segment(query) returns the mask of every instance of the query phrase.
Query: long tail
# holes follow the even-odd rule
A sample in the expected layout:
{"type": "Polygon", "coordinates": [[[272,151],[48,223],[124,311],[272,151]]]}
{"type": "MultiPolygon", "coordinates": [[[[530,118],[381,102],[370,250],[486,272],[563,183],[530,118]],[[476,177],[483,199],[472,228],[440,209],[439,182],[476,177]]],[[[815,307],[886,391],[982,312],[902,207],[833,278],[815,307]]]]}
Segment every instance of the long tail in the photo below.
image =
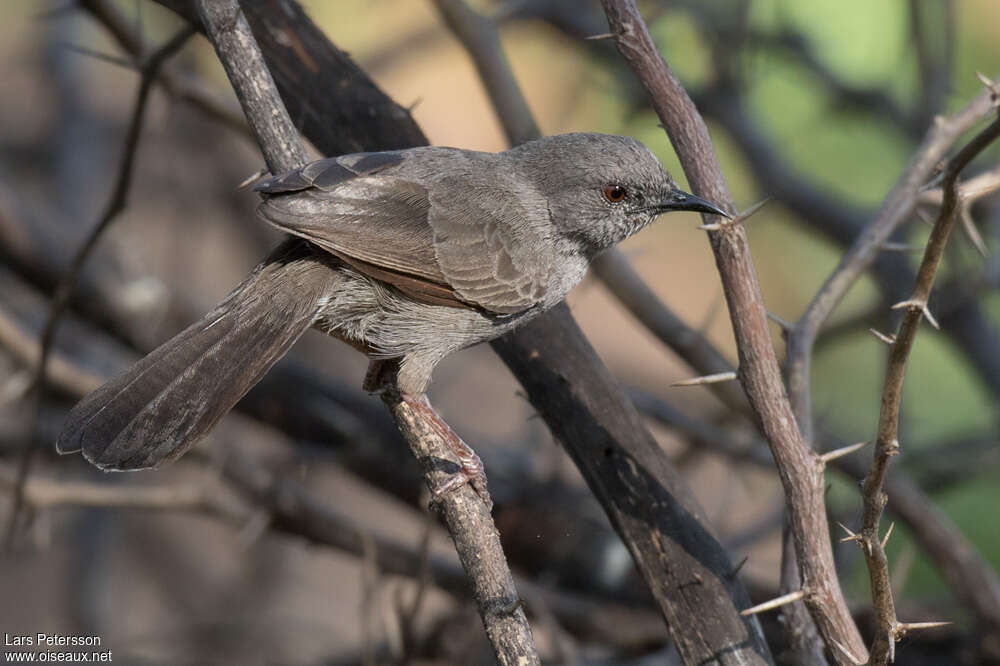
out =
{"type": "Polygon", "coordinates": [[[154,467],[181,456],[196,443],[225,415],[313,323],[325,297],[337,286],[338,274],[333,265],[309,245],[298,240],[286,242],[210,313],[82,400],[71,412],[56,445],[60,454],[81,451],[86,459],[104,470],[135,470],[154,467]]]}

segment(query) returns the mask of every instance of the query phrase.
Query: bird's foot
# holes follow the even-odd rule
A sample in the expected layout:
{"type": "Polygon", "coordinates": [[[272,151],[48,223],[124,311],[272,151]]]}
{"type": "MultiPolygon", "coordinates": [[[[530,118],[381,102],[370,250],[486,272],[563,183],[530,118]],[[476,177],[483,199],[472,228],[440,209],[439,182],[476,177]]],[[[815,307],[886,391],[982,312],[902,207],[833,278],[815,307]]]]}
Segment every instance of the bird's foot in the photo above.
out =
{"type": "Polygon", "coordinates": [[[414,395],[402,394],[401,399],[410,405],[412,409],[421,413],[426,421],[446,445],[449,451],[458,459],[459,471],[451,472],[432,483],[430,489],[435,503],[445,495],[468,483],[484,503],[490,512],[494,506],[488,491],[487,482],[483,464],[477,453],[456,434],[430,404],[425,395],[414,395]]]}
{"type": "Polygon", "coordinates": [[[468,483],[477,494],[491,512],[493,504],[487,488],[487,481],[483,464],[481,460],[473,450],[459,438],[457,440],[468,452],[461,455],[458,451],[454,451],[459,458],[461,464],[460,469],[439,480],[431,489],[432,502],[438,502],[447,494],[468,483]]]}

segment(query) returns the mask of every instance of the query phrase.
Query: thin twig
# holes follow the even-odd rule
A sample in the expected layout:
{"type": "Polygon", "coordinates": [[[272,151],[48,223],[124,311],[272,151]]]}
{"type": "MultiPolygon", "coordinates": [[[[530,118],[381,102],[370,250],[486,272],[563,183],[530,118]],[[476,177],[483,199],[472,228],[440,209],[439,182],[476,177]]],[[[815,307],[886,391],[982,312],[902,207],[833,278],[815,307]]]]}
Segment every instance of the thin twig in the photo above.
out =
{"type": "Polygon", "coordinates": [[[12,508],[5,536],[5,549],[11,549],[16,535],[18,519],[24,500],[23,491],[34,457],[34,435],[37,430],[47,365],[61,317],[68,305],[81,271],[96,244],[110,224],[127,205],[132,181],[133,167],[145,116],[145,111],[153,83],[164,62],[179,50],[196,31],[192,26],[185,26],[163,46],[148,57],[140,68],[141,78],[129,126],[125,135],[123,153],[116,180],[104,211],[88,236],[78,249],[65,276],[56,288],[49,314],[41,336],[41,353],[26,397],[29,407],[28,425],[19,464],[18,480],[14,487],[12,508]]]}
{"type": "Polygon", "coordinates": [[[789,393],[800,427],[807,442],[812,440],[812,414],[810,396],[810,370],[812,350],[817,334],[829,316],[855,282],[872,263],[895,229],[912,214],[924,185],[930,178],[946,152],[960,135],[989,115],[993,106],[989,92],[983,92],[973,102],[952,117],[937,119],[896,185],[886,198],[879,212],[842,257],[839,263],[809,304],[787,340],[787,369],[789,393]]]}
{"type": "Polygon", "coordinates": [[[900,451],[898,438],[899,412],[902,399],[906,365],[921,319],[927,316],[926,304],[929,299],[935,276],[950,233],[958,218],[960,201],[956,185],[959,174],[968,163],[1000,135],[1000,117],[969,142],[946,166],[942,180],[943,201],[919,269],[915,287],[891,348],[882,395],[880,414],[873,461],[863,486],[864,508],[859,542],[868,565],[876,620],[875,640],[872,649],[871,663],[879,666],[888,663],[894,650],[894,643],[901,635],[901,626],[896,616],[887,559],[878,532],[879,524],[886,501],[884,486],[891,458],[900,451]]]}
{"type": "MultiPolygon", "coordinates": [[[[172,67],[168,66],[161,70],[157,81],[171,97],[189,104],[209,118],[245,136],[250,136],[246,121],[239,108],[214,97],[203,88],[172,67]]],[[[124,51],[132,56],[132,62],[138,61],[152,49],[140,33],[135,29],[135,24],[126,17],[119,7],[107,0],[77,0],[79,6],[91,14],[95,20],[104,26],[124,51]]]]}
{"type": "MultiPolygon", "coordinates": [[[[88,507],[158,511],[193,512],[217,517],[235,525],[245,524],[252,514],[249,508],[243,505],[234,497],[226,495],[221,489],[208,484],[194,485],[183,485],[177,484],[154,486],[140,485],[127,485],[60,480],[33,476],[24,485],[24,503],[36,509],[48,509],[66,507],[88,507]]],[[[14,487],[17,482],[16,471],[6,466],[0,466],[0,487],[14,487]]]]}

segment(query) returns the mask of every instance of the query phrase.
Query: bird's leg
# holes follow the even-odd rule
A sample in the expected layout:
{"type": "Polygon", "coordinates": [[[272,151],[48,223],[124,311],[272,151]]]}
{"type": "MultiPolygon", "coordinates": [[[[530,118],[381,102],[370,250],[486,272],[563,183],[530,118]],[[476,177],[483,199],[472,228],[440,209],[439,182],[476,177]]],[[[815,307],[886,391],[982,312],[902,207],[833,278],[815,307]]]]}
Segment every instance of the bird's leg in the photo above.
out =
{"type": "Polygon", "coordinates": [[[421,414],[425,420],[446,445],[449,451],[455,455],[460,465],[459,471],[451,473],[446,477],[437,479],[430,489],[435,500],[467,483],[473,488],[488,508],[492,510],[493,503],[488,491],[484,466],[479,456],[446,422],[435,410],[425,394],[413,396],[403,393],[400,398],[417,413],[421,414]]]}
{"type": "Polygon", "coordinates": [[[414,453],[425,469],[428,486],[435,501],[468,483],[491,511],[493,504],[487,489],[487,482],[482,461],[472,448],[457,435],[431,405],[425,393],[411,394],[401,390],[397,384],[398,360],[371,360],[364,382],[364,390],[380,395],[390,408],[396,421],[414,453]],[[422,438],[425,445],[429,439],[437,440],[443,449],[457,458],[459,471],[444,471],[439,464],[432,462],[425,447],[417,444],[422,438]]]}
{"type": "Polygon", "coordinates": [[[389,389],[393,384],[393,379],[398,369],[398,363],[396,360],[380,359],[370,359],[368,367],[362,385],[363,390],[374,395],[380,395],[389,389]]]}

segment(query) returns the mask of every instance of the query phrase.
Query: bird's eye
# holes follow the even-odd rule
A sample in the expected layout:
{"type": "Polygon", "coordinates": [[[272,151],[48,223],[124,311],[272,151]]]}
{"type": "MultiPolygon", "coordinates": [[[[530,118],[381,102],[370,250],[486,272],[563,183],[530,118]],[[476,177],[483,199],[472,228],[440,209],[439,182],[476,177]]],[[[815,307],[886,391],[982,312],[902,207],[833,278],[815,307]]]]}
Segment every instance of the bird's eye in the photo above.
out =
{"type": "Polygon", "coordinates": [[[621,203],[625,198],[627,193],[625,188],[619,185],[613,184],[609,184],[604,187],[603,194],[607,201],[611,203],[621,203]]]}

